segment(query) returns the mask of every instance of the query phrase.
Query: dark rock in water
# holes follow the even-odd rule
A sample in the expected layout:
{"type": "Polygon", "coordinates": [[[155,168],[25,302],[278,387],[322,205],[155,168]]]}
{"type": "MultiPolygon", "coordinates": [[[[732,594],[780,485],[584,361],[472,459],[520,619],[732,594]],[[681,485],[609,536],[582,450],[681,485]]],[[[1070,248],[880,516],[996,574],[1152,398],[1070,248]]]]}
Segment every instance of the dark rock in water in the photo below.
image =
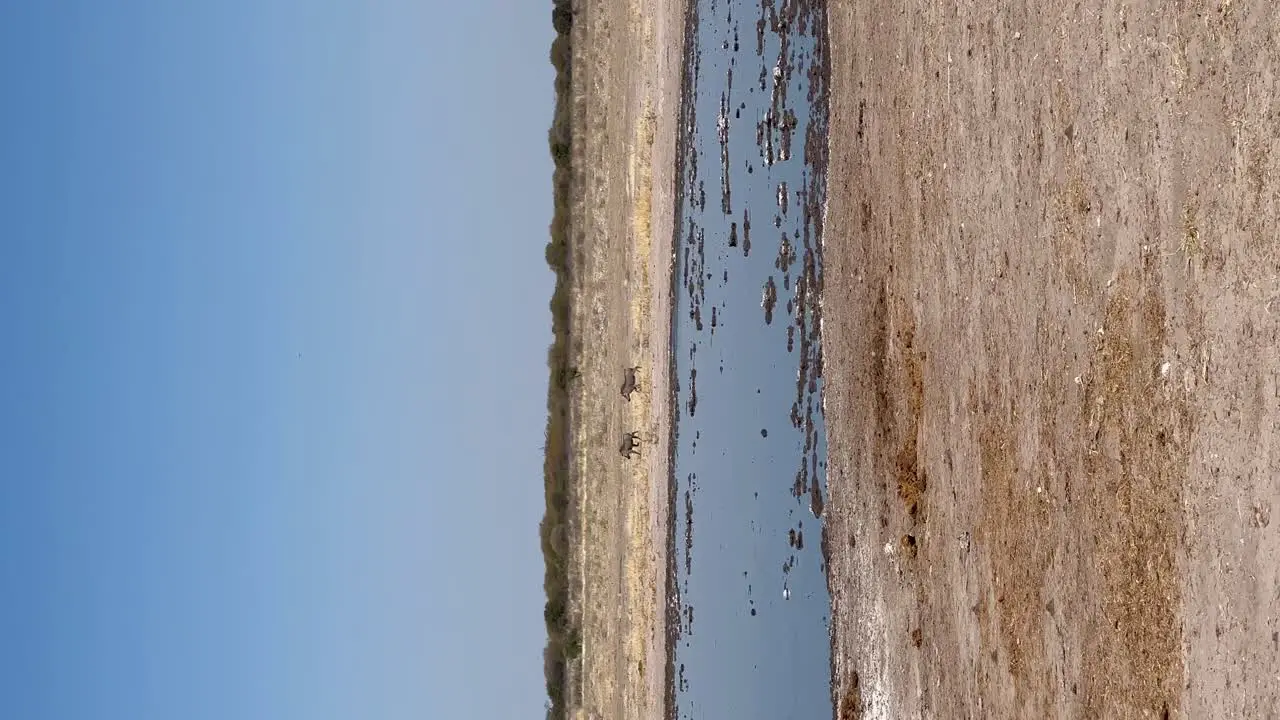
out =
{"type": "Polygon", "coordinates": [[[763,438],[767,438],[768,437],[768,433],[767,429],[762,428],[760,432],[760,433],[763,438]]]}

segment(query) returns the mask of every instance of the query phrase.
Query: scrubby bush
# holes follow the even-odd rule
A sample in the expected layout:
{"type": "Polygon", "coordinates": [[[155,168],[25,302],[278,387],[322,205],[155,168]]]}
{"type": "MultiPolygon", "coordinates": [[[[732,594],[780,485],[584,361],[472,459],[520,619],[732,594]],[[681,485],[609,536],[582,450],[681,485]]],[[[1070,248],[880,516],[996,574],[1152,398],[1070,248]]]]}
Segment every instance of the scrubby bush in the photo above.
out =
{"type": "Polygon", "coordinates": [[[544,257],[557,278],[549,307],[552,318],[553,340],[548,352],[548,412],[544,448],[544,489],[545,511],[540,527],[541,545],[544,556],[544,588],[547,600],[543,611],[548,637],[543,657],[547,693],[550,699],[547,720],[562,720],[567,714],[567,663],[579,657],[582,650],[581,633],[569,611],[568,547],[571,488],[568,413],[572,368],[570,278],[572,258],[572,136],[571,109],[573,8],[570,0],[553,0],[552,23],[557,33],[548,55],[556,71],[554,87],[556,99],[548,135],[549,150],[553,160],[553,215],[544,257]]]}

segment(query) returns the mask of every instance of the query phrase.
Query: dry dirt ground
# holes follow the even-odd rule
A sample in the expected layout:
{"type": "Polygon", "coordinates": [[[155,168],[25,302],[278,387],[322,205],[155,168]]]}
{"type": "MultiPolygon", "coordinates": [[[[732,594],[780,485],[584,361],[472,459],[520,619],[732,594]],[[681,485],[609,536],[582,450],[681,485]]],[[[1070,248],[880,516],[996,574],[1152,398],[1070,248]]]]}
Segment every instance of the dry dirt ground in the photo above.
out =
{"type": "Polygon", "coordinates": [[[1252,0],[1032,3],[832,0],[829,7],[832,73],[829,198],[825,243],[824,335],[831,494],[828,519],[835,624],[833,669],[839,716],[850,718],[1259,718],[1280,716],[1280,521],[1280,413],[1280,299],[1279,4],[1252,0]]]}
{"type": "Polygon", "coordinates": [[[583,653],[569,673],[571,717],[616,720],[662,716],[666,668],[665,603],[669,405],[666,400],[671,304],[670,279],[674,160],[684,9],[681,0],[583,0],[576,2],[572,34],[574,191],[572,243],[572,361],[581,374],[571,387],[572,481],[576,490],[573,541],[580,560],[571,577],[571,604],[583,632],[583,653]],[[619,450],[623,433],[639,431],[641,457],[625,461],[619,450]],[[639,388],[628,403],[620,394],[624,368],[638,365],[639,388]]]}

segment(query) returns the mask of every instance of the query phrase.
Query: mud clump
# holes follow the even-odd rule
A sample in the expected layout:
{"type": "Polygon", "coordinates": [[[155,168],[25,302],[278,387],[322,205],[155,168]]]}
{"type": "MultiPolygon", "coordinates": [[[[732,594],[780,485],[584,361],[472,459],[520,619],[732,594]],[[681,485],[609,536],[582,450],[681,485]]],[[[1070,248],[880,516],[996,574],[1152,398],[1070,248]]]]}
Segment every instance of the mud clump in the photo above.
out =
{"type": "Polygon", "coordinates": [[[907,513],[913,523],[923,520],[923,497],[927,487],[927,476],[917,465],[915,442],[909,442],[899,454],[897,462],[897,488],[899,497],[902,502],[907,513]]]}
{"type": "Polygon", "coordinates": [[[820,482],[814,481],[810,486],[810,510],[814,517],[819,518],[823,516],[825,509],[825,501],[822,492],[820,482]]]}
{"type": "Polygon", "coordinates": [[[686,518],[684,555],[685,573],[687,577],[691,572],[694,523],[694,511],[692,498],[690,490],[686,490],[684,494],[684,499],[686,518]]]}
{"type": "Polygon", "coordinates": [[[775,268],[785,273],[789,273],[791,266],[795,263],[797,256],[793,245],[785,233],[783,233],[780,240],[778,256],[775,260],[775,268]]]}
{"type": "Polygon", "coordinates": [[[767,280],[763,288],[761,306],[764,310],[765,324],[772,324],[773,315],[777,302],[777,286],[775,281],[771,275],[767,280]]]}
{"type": "Polygon", "coordinates": [[[846,682],[846,687],[839,705],[838,716],[839,720],[860,720],[863,716],[863,701],[860,690],[860,677],[855,671],[846,682]]]}
{"type": "Polygon", "coordinates": [[[695,416],[698,402],[696,384],[697,372],[696,368],[690,370],[690,381],[689,398],[687,402],[687,409],[688,413],[691,418],[695,416]]]}
{"type": "Polygon", "coordinates": [[[916,538],[910,534],[904,534],[900,540],[900,544],[903,555],[910,559],[915,559],[918,555],[918,543],[916,538]]]}

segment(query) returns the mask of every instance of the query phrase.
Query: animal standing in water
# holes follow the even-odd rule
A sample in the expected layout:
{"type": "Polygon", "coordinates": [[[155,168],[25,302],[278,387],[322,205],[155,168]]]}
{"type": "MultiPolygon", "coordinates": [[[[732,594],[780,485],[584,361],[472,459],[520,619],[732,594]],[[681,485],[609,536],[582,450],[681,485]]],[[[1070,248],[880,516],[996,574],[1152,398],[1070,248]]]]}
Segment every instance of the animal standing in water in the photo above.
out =
{"type": "Polygon", "coordinates": [[[639,387],[636,374],[640,366],[636,366],[624,369],[624,376],[621,388],[621,394],[625,400],[629,402],[631,394],[636,391],[639,387]]]}
{"type": "Polygon", "coordinates": [[[633,456],[640,456],[638,432],[633,431],[623,435],[620,450],[621,455],[628,460],[633,456]]]}

